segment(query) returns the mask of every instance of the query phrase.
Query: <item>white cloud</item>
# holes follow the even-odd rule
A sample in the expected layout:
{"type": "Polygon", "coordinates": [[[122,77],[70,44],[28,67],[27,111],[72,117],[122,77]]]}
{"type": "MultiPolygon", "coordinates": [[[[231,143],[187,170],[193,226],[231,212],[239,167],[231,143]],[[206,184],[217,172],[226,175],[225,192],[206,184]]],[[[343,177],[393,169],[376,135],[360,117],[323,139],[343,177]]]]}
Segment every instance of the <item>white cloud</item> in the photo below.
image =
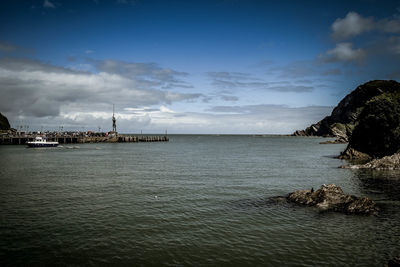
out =
{"type": "Polygon", "coordinates": [[[51,0],[44,0],[43,5],[43,7],[48,8],[55,8],[55,5],[51,2],[49,1],[51,0]]]}
{"type": "MultiPolygon", "coordinates": [[[[337,41],[348,39],[351,39],[357,36],[363,35],[364,39],[363,40],[364,48],[353,48],[353,42],[340,42],[336,44],[336,47],[319,56],[319,59],[323,62],[327,63],[338,62],[353,62],[361,63],[367,56],[373,58],[375,55],[375,58],[385,56],[395,56],[400,54],[400,48],[397,34],[400,34],[400,16],[396,15],[386,18],[379,19],[372,17],[364,17],[355,12],[349,12],[345,17],[336,19],[332,25],[332,37],[337,41]]],[[[355,43],[359,43],[358,40],[354,40],[355,43]]]]}
{"type": "Polygon", "coordinates": [[[382,32],[387,33],[400,33],[400,17],[389,18],[385,18],[380,20],[376,20],[372,17],[367,18],[362,16],[355,12],[349,12],[345,18],[339,18],[335,20],[331,27],[332,29],[332,34],[333,38],[337,40],[341,40],[348,39],[367,32],[374,31],[382,32]]]}
{"type": "Polygon", "coordinates": [[[192,88],[192,86],[181,79],[189,74],[188,73],[176,71],[168,68],[163,68],[154,63],[148,63],[128,62],[108,59],[108,60],[93,60],[89,60],[98,70],[119,75],[130,79],[134,79],[139,83],[137,84],[145,87],[152,86],[159,86],[165,89],[178,88],[192,88]]]}
{"type": "Polygon", "coordinates": [[[333,37],[336,39],[346,39],[360,34],[371,30],[375,27],[373,18],[365,18],[361,17],[358,13],[354,12],[349,12],[345,18],[338,18],[332,25],[333,37]]]}
{"type": "Polygon", "coordinates": [[[173,120],[165,121],[159,121],[159,125],[164,125],[170,129],[174,131],[185,133],[195,132],[198,133],[217,133],[226,134],[230,133],[243,134],[250,133],[288,134],[294,132],[295,130],[304,128],[330,114],[332,107],[314,106],[295,108],[282,105],[248,105],[246,106],[218,106],[212,107],[205,113],[185,113],[184,116],[174,116],[173,120]]]}
{"type": "MultiPolygon", "coordinates": [[[[276,84],[275,82],[265,81],[251,75],[247,73],[229,72],[208,72],[207,74],[212,81],[211,85],[218,89],[238,89],[242,90],[246,89],[261,90],[281,92],[292,92],[299,93],[310,92],[315,89],[311,86],[305,86],[289,83],[291,82],[286,81],[276,84]]],[[[285,73],[290,73],[291,77],[302,77],[305,73],[309,71],[309,67],[307,68],[303,66],[302,68],[294,63],[289,66],[281,67],[275,67],[274,70],[282,72],[282,76],[288,77],[285,73]]],[[[228,97],[221,95],[222,99],[230,101],[234,101],[239,100],[236,98],[228,97]]]]}
{"type": "MultiPolygon", "coordinates": [[[[183,93],[161,90],[149,83],[147,87],[140,79],[130,78],[114,73],[105,72],[93,73],[68,69],[26,59],[2,58],[0,62],[0,90],[2,94],[0,101],[2,111],[11,113],[15,116],[43,117],[47,116],[56,117],[61,113],[71,110],[75,112],[95,112],[100,111],[114,103],[121,109],[125,107],[155,105],[197,99],[203,95],[192,93],[183,93]]],[[[158,79],[154,78],[155,85],[158,79]]]]}
{"type": "Polygon", "coordinates": [[[94,73],[72,70],[26,59],[4,59],[0,60],[0,91],[3,96],[0,100],[0,106],[14,127],[19,124],[24,125],[30,125],[31,130],[39,130],[43,126],[44,130],[57,129],[61,126],[66,130],[97,130],[99,126],[104,132],[111,129],[112,104],[116,104],[117,130],[123,133],[138,133],[142,130],[147,133],[163,133],[167,129],[171,133],[290,133],[297,129],[301,129],[331,113],[332,107],[311,107],[295,108],[279,105],[267,105],[212,107],[207,110],[195,112],[177,111],[171,103],[183,101],[192,101],[204,96],[200,94],[190,94],[161,90],[154,87],[142,88],[143,84],[136,79],[105,71],[94,73]]]}
{"type": "Polygon", "coordinates": [[[340,43],[336,44],[336,47],[332,49],[327,51],[325,54],[322,54],[318,57],[324,62],[361,62],[366,56],[366,51],[360,48],[356,49],[353,49],[353,44],[351,43],[346,42],[344,43],[340,43]]]}
{"type": "MultiPolygon", "coordinates": [[[[157,109],[145,109],[128,114],[117,114],[117,126],[123,132],[140,132],[142,129],[144,132],[163,133],[167,128],[169,133],[187,133],[210,134],[230,134],[228,133],[243,134],[256,133],[263,134],[267,133],[272,134],[288,134],[293,132],[298,129],[302,129],[321,119],[332,112],[332,107],[320,106],[312,106],[297,108],[293,108],[282,105],[250,105],[246,106],[218,106],[212,107],[204,112],[178,112],[170,108],[161,106],[157,109]]],[[[104,120],[106,127],[111,128],[111,118],[109,114],[105,114],[104,120]]]]}
{"type": "Polygon", "coordinates": [[[161,106],[160,108],[160,112],[167,113],[176,113],[174,111],[164,106],[161,106]]]}

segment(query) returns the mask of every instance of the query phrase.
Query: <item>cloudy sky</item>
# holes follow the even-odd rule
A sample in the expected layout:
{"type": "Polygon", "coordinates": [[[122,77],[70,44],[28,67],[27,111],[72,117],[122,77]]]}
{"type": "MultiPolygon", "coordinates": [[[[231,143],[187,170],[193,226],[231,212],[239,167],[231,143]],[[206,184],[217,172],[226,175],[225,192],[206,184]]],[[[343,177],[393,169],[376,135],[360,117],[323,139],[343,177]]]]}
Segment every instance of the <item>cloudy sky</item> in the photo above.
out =
{"type": "Polygon", "coordinates": [[[400,1],[272,1],[232,0],[195,1],[109,0],[22,0],[2,0],[0,6],[0,112],[6,115],[14,128],[29,126],[29,130],[57,130],[62,126],[64,130],[111,130],[112,107],[115,103],[118,131],[125,133],[163,133],[166,129],[170,133],[250,134],[286,134],[305,127],[329,114],[337,103],[359,84],[376,79],[400,79],[400,1]]]}

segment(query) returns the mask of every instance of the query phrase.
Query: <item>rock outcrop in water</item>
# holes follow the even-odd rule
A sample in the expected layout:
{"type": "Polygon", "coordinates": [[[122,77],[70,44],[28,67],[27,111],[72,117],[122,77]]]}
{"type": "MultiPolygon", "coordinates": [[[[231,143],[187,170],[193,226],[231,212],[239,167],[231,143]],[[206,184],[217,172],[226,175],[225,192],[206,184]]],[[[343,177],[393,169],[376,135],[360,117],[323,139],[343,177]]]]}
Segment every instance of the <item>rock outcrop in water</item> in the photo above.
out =
{"type": "Polygon", "coordinates": [[[333,211],[342,212],[348,214],[361,214],[366,215],[377,214],[378,209],[374,201],[365,197],[360,198],[355,196],[344,194],[341,188],[333,184],[324,185],[319,189],[313,192],[312,190],[298,190],[289,194],[286,199],[290,202],[308,206],[313,206],[317,207],[320,211],[333,211]]]}
{"type": "Polygon", "coordinates": [[[400,170],[400,153],[395,153],[395,154],[378,159],[374,159],[371,161],[367,163],[358,165],[342,166],[342,168],[361,169],[365,169],[386,170],[400,170]]]}
{"type": "Polygon", "coordinates": [[[344,98],[340,102],[334,109],[331,114],[331,115],[303,130],[297,131],[291,135],[300,136],[315,136],[336,137],[339,142],[347,142],[352,134],[359,121],[359,117],[368,102],[375,97],[382,95],[394,94],[400,92],[400,83],[392,80],[387,81],[385,80],[374,80],[376,81],[371,81],[359,86],[344,98]]]}
{"type": "Polygon", "coordinates": [[[365,153],[358,151],[351,147],[347,147],[345,151],[340,154],[338,158],[341,159],[354,160],[361,161],[365,162],[371,160],[372,158],[371,156],[365,153]]]}
{"type": "Polygon", "coordinates": [[[5,116],[0,113],[0,130],[8,130],[10,129],[10,125],[8,120],[5,116]]]}

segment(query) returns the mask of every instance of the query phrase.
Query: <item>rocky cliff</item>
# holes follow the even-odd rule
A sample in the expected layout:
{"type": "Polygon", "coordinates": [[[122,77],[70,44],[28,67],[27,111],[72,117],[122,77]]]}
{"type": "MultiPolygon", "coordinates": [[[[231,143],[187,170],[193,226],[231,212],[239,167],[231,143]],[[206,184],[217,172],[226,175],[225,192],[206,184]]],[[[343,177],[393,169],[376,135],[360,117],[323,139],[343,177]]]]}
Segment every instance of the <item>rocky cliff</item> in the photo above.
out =
{"type": "Polygon", "coordinates": [[[375,97],[382,95],[393,94],[400,91],[400,83],[392,80],[374,80],[359,86],[344,98],[340,102],[334,109],[331,115],[303,130],[296,131],[293,135],[298,136],[315,136],[336,137],[339,141],[346,142],[348,141],[358,123],[360,115],[363,111],[367,103],[375,97]]]}
{"type": "Polygon", "coordinates": [[[8,130],[10,129],[10,125],[8,120],[5,116],[0,113],[0,130],[8,130]]]}
{"type": "Polygon", "coordinates": [[[352,149],[365,153],[375,158],[380,158],[385,156],[392,155],[400,151],[400,87],[396,91],[386,92],[374,97],[367,102],[359,116],[355,127],[349,140],[349,144],[347,150],[352,149]]]}

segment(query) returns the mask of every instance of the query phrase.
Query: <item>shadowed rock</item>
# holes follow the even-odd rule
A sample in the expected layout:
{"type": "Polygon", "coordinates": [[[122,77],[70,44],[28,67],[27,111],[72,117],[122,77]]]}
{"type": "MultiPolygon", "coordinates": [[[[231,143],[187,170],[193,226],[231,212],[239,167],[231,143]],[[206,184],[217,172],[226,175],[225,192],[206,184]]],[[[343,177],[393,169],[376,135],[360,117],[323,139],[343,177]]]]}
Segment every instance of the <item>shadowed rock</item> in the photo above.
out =
{"type": "Polygon", "coordinates": [[[10,129],[10,125],[8,120],[5,116],[0,113],[0,130],[8,130],[10,129]]]}
{"type": "Polygon", "coordinates": [[[400,256],[398,257],[396,257],[388,261],[389,262],[385,265],[388,267],[400,267],[400,256]]]}
{"type": "Polygon", "coordinates": [[[353,148],[349,147],[347,147],[345,151],[340,154],[339,159],[354,160],[364,161],[368,161],[372,159],[372,157],[365,153],[358,151],[353,148]]]}
{"type": "Polygon", "coordinates": [[[366,214],[364,215],[376,214],[378,211],[375,202],[365,197],[361,198],[355,196],[344,194],[341,188],[333,184],[320,186],[322,187],[313,193],[312,190],[298,190],[292,193],[287,196],[287,200],[290,202],[296,203],[298,204],[317,207],[320,211],[332,211],[343,212],[349,214],[366,214]]]}

